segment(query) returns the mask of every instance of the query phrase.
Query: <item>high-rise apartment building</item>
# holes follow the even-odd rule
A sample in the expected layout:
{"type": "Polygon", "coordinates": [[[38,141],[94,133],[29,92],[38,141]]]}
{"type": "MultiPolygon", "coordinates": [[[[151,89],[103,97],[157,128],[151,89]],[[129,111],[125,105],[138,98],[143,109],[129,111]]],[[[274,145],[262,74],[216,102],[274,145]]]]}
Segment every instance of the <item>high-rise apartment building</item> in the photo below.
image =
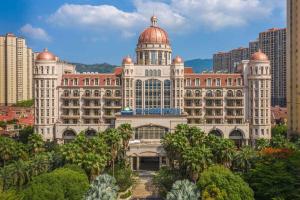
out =
{"type": "Polygon", "coordinates": [[[228,52],[219,52],[213,55],[213,69],[215,72],[220,71],[234,72],[238,64],[240,64],[242,60],[248,60],[249,58],[249,49],[247,48],[239,47],[241,48],[234,49],[228,52]]]}
{"type": "Polygon", "coordinates": [[[213,55],[213,69],[215,72],[220,71],[228,71],[228,70],[230,67],[230,52],[219,52],[213,55]]]}
{"type": "Polygon", "coordinates": [[[263,52],[267,55],[271,63],[272,86],[272,92],[271,90],[272,98],[272,106],[278,105],[283,107],[286,106],[286,28],[279,29],[277,28],[272,28],[259,34],[259,46],[263,52]]]}
{"type": "Polygon", "coordinates": [[[32,99],[33,96],[32,91],[33,88],[32,83],[32,71],[33,63],[32,50],[27,47],[25,39],[17,37],[9,33],[4,36],[0,36],[0,105],[11,105],[23,100],[32,99]]]}
{"type": "Polygon", "coordinates": [[[300,8],[300,0],[288,0],[287,3],[287,97],[288,119],[288,126],[289,134],[300,134],[300,74],[300,14],[299,16],[300,8]]]}
{"type": "Polygon", "coordinates": [[[259,40],[258,39],[254,41],[250,41],[249,44],[249,55],[255,54],[254,53],[259,51],[260,47],[259,49],[259,40]]]}

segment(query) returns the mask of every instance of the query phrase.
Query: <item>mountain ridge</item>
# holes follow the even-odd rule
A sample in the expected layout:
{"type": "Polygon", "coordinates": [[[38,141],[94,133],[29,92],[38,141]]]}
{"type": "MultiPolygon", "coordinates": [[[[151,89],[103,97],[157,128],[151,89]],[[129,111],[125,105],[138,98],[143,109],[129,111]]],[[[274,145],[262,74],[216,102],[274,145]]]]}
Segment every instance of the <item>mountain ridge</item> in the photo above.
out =
{"type": "MultiPolygon", "coordinates": [[[[103,63],[87,64],[79,63],[75,62],[77,63],[70,63],[76,66],[76,71],[81,72],[79,73],[88,72],[106,73],[110,73],[113,72],[116,67],[118,67],[117,65],[113,65],[105,62],[103,63]]],[[[194,72],[199,73],[200,73],[203,71],[211,71],[212,69],[212,59],[203,59],[197,58],[199,59],[194,59],[188,60],[184,62],[185,67],[192,67],[194,72]]]]}

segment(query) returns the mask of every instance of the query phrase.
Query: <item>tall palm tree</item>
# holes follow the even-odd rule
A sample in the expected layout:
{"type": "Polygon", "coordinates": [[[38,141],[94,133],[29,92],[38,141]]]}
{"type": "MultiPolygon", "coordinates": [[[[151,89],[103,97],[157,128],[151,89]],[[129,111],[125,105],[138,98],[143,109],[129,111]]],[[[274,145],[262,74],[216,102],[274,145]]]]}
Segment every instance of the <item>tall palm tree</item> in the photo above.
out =
{"type": "Polygon", "coordinates": [[[189,174],[191,179],[195,182],[196,182],[198,178],[200,173],[204,170],[208,168],[212,163],[212,156],[211,150],[203,145],[202,146],[190,147],[186,149],[183,153],[183,162],[185,165],[189,174]]]}
{"type": "Polygon", "coordinates": [[[200,193],[196,185],[193,183],[187,180],[179,180],[174,183],[171,190],[167,195],[166,200],[198,200],[200,197],[200,193]]]}
{"type": "Polygon", "coordinates": [[[249,171],[251,168],[254,162],[257,157],[258,156],[256,151],[252,148],[249,146],[244,146],[243,148],[239,150],[234,158],[233,163],[233,168],[238,171],[240,171],[244,173],[249,171]]]}
{"type": "Polygon", "coordinates": [[[121,144],[121,135],[118,129],[110,128],[112,129],[108,129],[105,133],[105,138],[106,142],[108,145],[109,146],[112,160],[111,159],[112,163],[113,177],[114,175],[114,166],[115,160],[117,156],[118,151],[120,150],[121,144]]]}
{"type": "Polygon", "coordinates": [[[124,152],[126,155],[126,151],[128,150],[129,143],[129,140],[132,138],[133,134],[133,129],[129,123],[123,123],[125,124],[121,124],[118,128],[118,129],[120,132],[122,140],[123,150],[124,148],[124,152]]]}
{"type": "Polygon", "coordinates": [[[28,164],[21,160],[17,160],[19,161],[15,161],[11,164],[12,170],[12,174],[11,174],[13,182],[13,183],[18,189],[28,181],[29,181],[30,177],[29,173],[28,164]]]}
{"type": "Polygon", "coordinates": [[[16,144],[11,138],[3,137],[5,136],[0,136],[0,158],[2,162],[3,166],[5,166],[6,162],[14,158],[16,150],[16,144]]]}
{"type": "Polygon", "coordinates": [[[31,153],[34,154],[41,152],[45,151],[44,150],[44,142],[41,135],[36,133],[31,135],[30,135],[28,139],[28,143],[29,147],[31,153]]]}

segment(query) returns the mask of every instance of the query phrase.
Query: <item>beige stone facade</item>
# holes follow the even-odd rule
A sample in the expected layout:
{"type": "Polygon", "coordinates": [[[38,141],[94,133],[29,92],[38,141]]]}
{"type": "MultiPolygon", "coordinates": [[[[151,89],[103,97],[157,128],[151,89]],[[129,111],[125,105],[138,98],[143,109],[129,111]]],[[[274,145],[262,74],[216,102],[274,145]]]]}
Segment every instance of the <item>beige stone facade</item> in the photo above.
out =
{"type": "Polygon", "coordinates": [[[11,105],[23,100],[28,100],[33,98],[32,89],[33,89],[32,80],[32,66],[33,68],[32,50],[27,47],[25,39],[17,37],[12,34],[8,34],[4,36],[0,36],[0,105],[11,105]]]}
{"type": "Polygon", "coordinates": [[[201,128],[208,134],[212,134],[233,140],[237,146],[255,143],[256,139],[263,138],[270,139],[271,135],[270,93],[271,87],[270,63],[266,55],[260,52],[254,53],[250,60],[246,60],[237,66],[237,73],[194,73],[192,69],[184,67],[183,59],[177,56],[172,60],[172,49],[166,32],[157,26],[157,19],[153,16],[151,25],[140,36],[136,48],[137,60],[133,61],[130,57],[125,57],[122,62],[122,66],[115,69],[113,73],[100,74],[96,73],[76,73],[73,68],[68,65],[60,65],[54,55],[47,51],[41,53],[37,55],[34,78],[36,95],[35,110],[36,121],[34,130],[43,135],[45,140],[55,140],[60,143],[68,142],[82,131],[89,137],[108,128],[117,127],[124,123],[130,123],[134,129],[134,135],[130,143],[128,154],[131,158],[133,169],[147,169],[155,162],[162,166],[168,162],[160,141],[163,136],[173,131],[178,124],[187,124],[201,128]],[[50,72],[45,71],[49,66],[50,72]]]}
{"type": "Polygon", "coordinates": [[[300,8],[300,0],[287,0],[287,15],[288,13],[287,20],[288,18],[287,27],[287,93],[288,123],[289,134],[300,134],[300,78],[299,80],[300,74],[300,30],[300,14],[299,16],[300,8]]]}

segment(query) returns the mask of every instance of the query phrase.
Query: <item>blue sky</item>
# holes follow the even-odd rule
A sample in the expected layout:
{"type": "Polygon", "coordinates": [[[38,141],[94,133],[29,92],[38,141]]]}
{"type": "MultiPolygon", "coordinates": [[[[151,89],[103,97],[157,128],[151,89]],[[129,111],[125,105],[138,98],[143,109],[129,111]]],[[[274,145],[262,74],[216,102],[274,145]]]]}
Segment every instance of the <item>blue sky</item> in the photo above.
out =
{"type": "Polygon", "coordinates": [[[214,52],[223,51],[242,46],[246,46],[250,40],[258,38],[258,33],[272,27],[286,27],[285,10],[285,0],[155,0],[51,0],[47,1],[41,0],[1,0],[0,13],[0,34],[2,35],[8,32],[12,32],[19,36],[25,37],[29,46],[35,51],[40,51],[45,47],[63,59],[71,62],[94,63],[106,62],[119,65],[123,57],[127,55],[135,56],[134,51],[139,34],[150,24],[149,19],[153,12],[158,18],[160,27],[164,28],[169,34],[173,50],[173,55],[180,55],[186,60],[197,58],[211,58],[214,52]]]}

